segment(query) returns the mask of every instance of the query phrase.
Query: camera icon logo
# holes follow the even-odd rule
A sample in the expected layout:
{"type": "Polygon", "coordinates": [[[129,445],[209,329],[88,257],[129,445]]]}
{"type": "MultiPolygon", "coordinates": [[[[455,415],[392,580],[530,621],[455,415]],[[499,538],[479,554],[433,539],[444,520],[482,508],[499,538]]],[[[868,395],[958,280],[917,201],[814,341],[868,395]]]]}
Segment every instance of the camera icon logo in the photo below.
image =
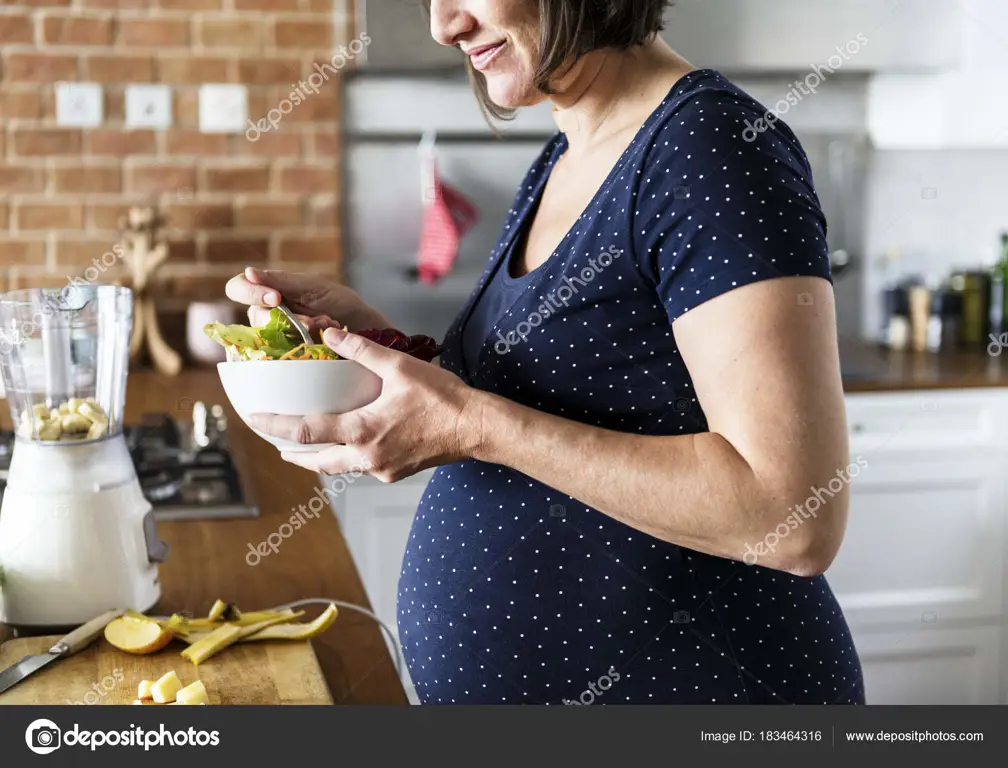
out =
{"type": "Polygon", "coordinates": [[[37,719],[30,724],[26,731],[26,744],[31,751],[36,754],[50,754],[61,747],[61,730],[55,723],[47,719],[37,719]]]}

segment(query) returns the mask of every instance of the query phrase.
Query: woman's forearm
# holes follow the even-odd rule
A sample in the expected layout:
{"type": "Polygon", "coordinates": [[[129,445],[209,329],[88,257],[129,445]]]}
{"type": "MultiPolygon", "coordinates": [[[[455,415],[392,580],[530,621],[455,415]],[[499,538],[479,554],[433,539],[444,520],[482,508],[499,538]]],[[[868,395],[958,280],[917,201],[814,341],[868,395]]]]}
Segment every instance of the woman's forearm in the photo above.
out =
{"type": "MultiPolygon", "coordinates": [[[[809,490],[781,489],[772,480],[762,479],[723,436],[710,432],[683,436],[644,436],[602,429],[539,412],[486,392],[475,392],[466,429],[480,436],[469,453],[477,460],[509,466],[558,490],[638,530],[694,550],[738,560],[789,518],[792,509],[806,498],[809,490]]],[[[814,527],[829,516],[821,512],[793,531],[776,548],[758,559],[761,565],[805,575],[820,571],[814,527]]],[[[847,500],[842,492],[833,501],[843,506],[847,500]]]]}

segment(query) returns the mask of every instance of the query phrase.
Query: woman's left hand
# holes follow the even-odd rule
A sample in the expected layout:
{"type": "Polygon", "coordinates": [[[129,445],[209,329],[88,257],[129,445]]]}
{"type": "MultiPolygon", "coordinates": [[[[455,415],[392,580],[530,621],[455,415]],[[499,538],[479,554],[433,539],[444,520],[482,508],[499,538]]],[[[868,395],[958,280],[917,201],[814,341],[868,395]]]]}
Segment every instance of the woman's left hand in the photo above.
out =
{"type": "Polygon", "coordinates": [[[437,366],[378,345],[360,336],[330,328],[324,335],[324,342],[344,359],[355,361],[378,375],[383,382],[381,395],[373,403],[351,412],[301,417],[258,413],[249,420],[255,429],[270,435],[303,444],[338,443],[335,447],[312,453],[282,453],[283,460],[323,474],[367,473],[386,483],[398,481],[426,468],[460,460],[469,456],[480,437],[470,418],[475,390],[467,386],[453,374],[437,366]]]}

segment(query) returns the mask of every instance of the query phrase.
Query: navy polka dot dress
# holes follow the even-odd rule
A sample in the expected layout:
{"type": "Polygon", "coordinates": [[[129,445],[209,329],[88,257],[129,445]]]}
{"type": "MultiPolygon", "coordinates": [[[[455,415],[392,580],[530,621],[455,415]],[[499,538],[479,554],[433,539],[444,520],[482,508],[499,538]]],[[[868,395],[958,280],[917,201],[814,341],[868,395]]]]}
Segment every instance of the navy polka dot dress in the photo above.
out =
{"type": "MultiPolygon", "coordinates": [[[[412,679],[424,704],[864,703],[860,664],[845,619],[824,577],[802,578],[703,554],[652,538],[508,467],[468,460],[439,468],[425,491],[408,542],[399,585],[399,629],[412,679]]],[[[739,286],[780,276],[807,275],[830,279],[823,220],[804,153],[793,134],[782,123],[746,142],[742,131],[767,111],[716,72],[701,70],[681,80],[646,122],[587,208],[546,264],[521,279],[508,276],[506,262],[517,236],[527,227],[551,168],[567,147],[562,134],[550,141],[524,181],[484,274],[446,339],[442,365],[473,385],[537,409],[581,422],[631,433],[675,435],[708,430],[669,324],[703,302],[739,286]]]]}

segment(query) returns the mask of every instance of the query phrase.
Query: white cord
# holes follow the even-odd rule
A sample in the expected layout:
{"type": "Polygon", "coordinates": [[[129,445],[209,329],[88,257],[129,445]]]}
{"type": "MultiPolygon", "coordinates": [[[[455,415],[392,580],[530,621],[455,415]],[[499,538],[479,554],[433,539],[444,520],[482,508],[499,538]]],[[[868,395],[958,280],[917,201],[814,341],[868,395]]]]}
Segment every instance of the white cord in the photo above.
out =
{"type": "Polygon", "coordinates": [[[404,662],[400,645],[395,636],[385,623],[374,613],[360,606],[338,600],[323,598],[307,598],[269,609],[269,611],[281,611],[287,609],[295,609],[307,605],[315,604],[326,605],[333,604],[365,615],[375,621],[386,634],[395,652],[394,660],[398,677],[401,682],[404,662]]]}

